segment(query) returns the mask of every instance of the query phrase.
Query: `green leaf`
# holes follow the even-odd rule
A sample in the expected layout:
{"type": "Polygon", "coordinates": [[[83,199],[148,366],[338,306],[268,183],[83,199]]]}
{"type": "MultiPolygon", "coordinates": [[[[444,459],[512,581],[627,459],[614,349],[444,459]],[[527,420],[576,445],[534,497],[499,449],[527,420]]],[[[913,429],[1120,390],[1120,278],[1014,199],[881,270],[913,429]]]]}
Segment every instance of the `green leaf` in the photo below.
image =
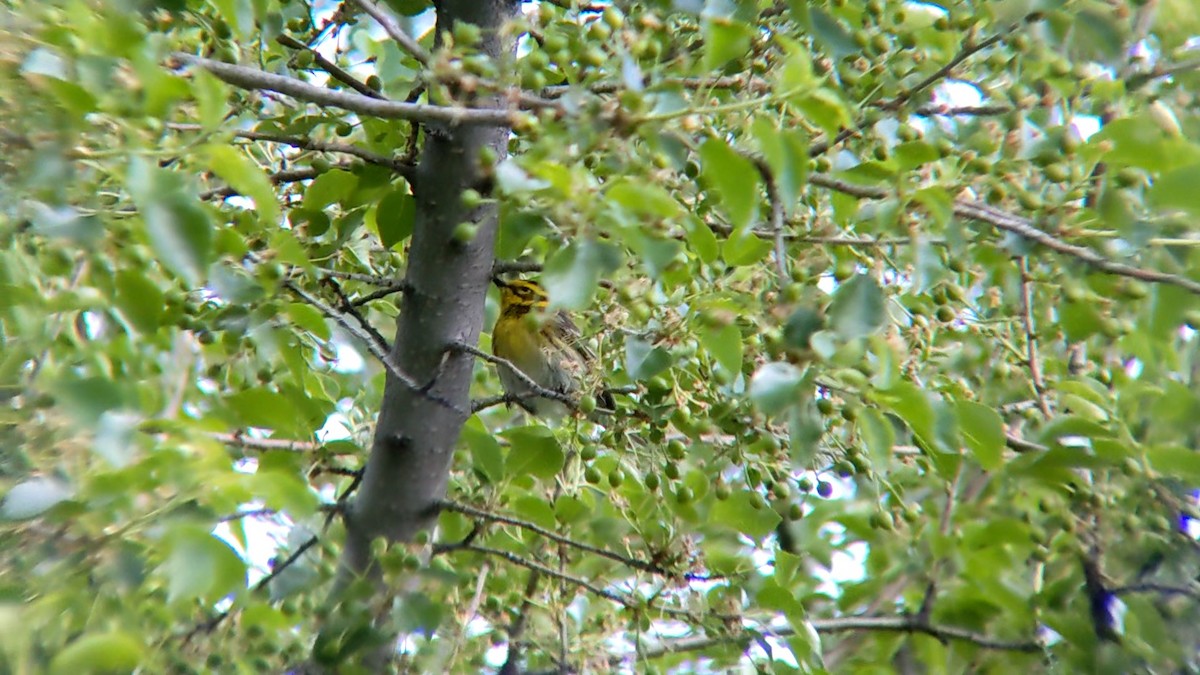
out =
{"type": "Polygon", "coordinates": [[[817,83],[813,70],[811,57],[803,47],[793,41],[781,36],[775,36],[784,46],[785,55],[783,65],[778,71],[778,77],[774,86],[774,91],[777,96],[791,97],[809,90],[817,83]]]}
{"type": "Polygon", "coordinates": [[[777,415],[798,400],[798,392],[803,379],[803,371],[790,363],[780,362],[773,362],[762,365],[754,374],[749,384],[749,397],[767,415],[777,415]]]}
{"type": "Polygon", "coordinates": [[[796,129],[778,131],[774,124],[763,118],[757,118],[752,126],[761,153],[769,166],[786,213],[790,214],[794,212],[807,179],[809,163],[807,135],[796,129]]]}
{"type": "Polygon", "coordinates": [[[320,211],[330,204],[341,202],[351,195],[358,183],[358,178],[351,172],[341,169],[331,169],[316,177],[306,188],[302,204],[303,208],[308,211],[320,211]]]}
{"type": "Polygon", "coordinates": [[[0,520],[25,520],[37,517],[48,511],[58,504],[72,497],[73,491],[68,485],[54,478],[40,477],[27,480],[12,487],[0,501],[0,520]]]}
{"type": "Polygon", "coordinates": [[[895,414],[906,423],[917,439],[931,448],[934,441],[934,425],[935,417],[933,407],[924,391],[911,382],[903,381],[888,390],[874,392],[873,399],[895,414]]]}
{"type": "Polygon", "coordinates": [[[915,257],[912,292],[919,294],[927,292],[931,288],[946,275],[946,270],[941,261],[941,257],[927,237],[918,234],[914,239],[915,257]]]}
{"type": "Polygon", "coordinates": [[[199,528],[176,524],[169,530],[166,540],[167,555],[162,570],[167,580],[169,602],[198,600],[212,602],[245,586],[246,580],[246,565],[228,543],[199,528]]]}
{"type": "Polygon", "coordinates": [[[786,344],[790,347],[797,349],[809,349],[812,336],[824,327],[824,317],[819,311],[810,307],[800,306],[788,317],[783,329],[783,337],[786,344]]]}
{"type": "Polygon", "coordinates": [[[289,453],[265,453],[261,458],[256,471],[250,478],[249,484],[254,495],[263,502],[266,507],[279,511],[285,511],[294,519],[302,519],[315,513],[319,503],[319,497],[302,478],[303,469],[297,467],[296,457],[289,453]]]}
{"type": "Polygon", "coordinates": [[[202,286],[211,258],[212,252],[212,226],[208,213],[199,203],[195,196],[186,192],[181,175],[157,167],[141,157],[134,157],[129,166],[128,186],[132,197],[146,223],[151,244],[163,264],[193,287],[202,286]]]}
{"type": "Polygon", "coordinates": [[[1060,406],[1064,410],[1094,422],[1104,422],[1109,420],[1109,414],[1105,409],[1093,402],[1075,394],[1062,394],[1060,397],[1060,406]]]}
{"type": "Polygon", "coordinates": [[[265,295],[262,285],[249,275],[246,269],[227,260],[219,260],[210,267],[208,274],[209,281],[208,285],[223,302],[231,303],[245,307],[258,301],[265,295]]]}
{"type": "Polygon", "coordinates": [[[1122,46],[1128,42],[1127,37],[1129,32],[1123,25],[1127,23],[1111,12],[1101,12],[1085,9],[1081,11],[1071,12],[1072,31],[1072,55],[1080,59],[1107,62],[1120,57],[1122,53],[1122,46]]]}
{"type": "Polygon", "coordinates": [[[669,191],[658,185],[624,178],[619,178],[609,185],[605,194],[608,200],[625,208],[631,213],[659,218],[672,218],[682,213],[682,207],[669,191]]]}
{"type": "Polygon", "coordinates": [[[1193,485],[1200,482],[1200,453],[1191,448],[1179,446],[1154,447],[1146,451],[1146,456],[1151,466],[1155,472],[1165,477],[1181,480],[1193,485]]]}
{"type": "Polygon", "coordinates": [[[711,17],[704,25],[705,34],[704,67],[711,70],[723,67],[728,62],[745,57],[749,51],[754,32],[750,27],[742,23],[721,17],[711,17]]]}
{"type": "Polygon", "coordinates": [[[1100,157],[1112,165],[1137,167],[1152,171],[1168,171],[1200,162],[1200,147],[1179,138],[1167,136],[1147,113],[1133,117],[1118,119],[1108,123],[1098,132],[1088,139],[1088,148],[1095,148],[1105,141],[1110,141],[1114,147],[1100,157]]]}
{"type": "Polygon", "coordinates": [[[555,530],[557,522],[554,509],[542,496],[524,495],[511,502],[514,514],[523,519],[549,530],[555,530]]]}
{"type": "Polygon", "coordinates": [[[477,417],[473,417],[463,428],[463,438],[471,454],[473,468],[494,484],[502,480],[505,474],[505,464],[503,452],[494,435],[486,429],[477,417]]]}
{"type": "Polygon", "coordinates": [[[1147,197],[1150,204],[1160,209],[1176,209],[1185,211],[1194,216],[1200,216],[1200,190],[1196,190],[1200,183],[1200,164],[1195,164],[1170,171],[1157,179],[1147,193],[1147,197]]]}
{"type": "Polygon", "coordinates": [[[286,305],[286,313],[293,324],[308,331],[320,339],[327,341],[332,337],[332,331],[323,314],[317,309],[306,303],[294,302],[286,305]]]}
{"type": "Polygon", "coordinates": [[[533,236],[547,229],[545,217],[537,213],[521,212],[510,214],[503,209],[501,213],[496,255],[505,258],[515,258],[522,255],[527,245],[533,236]]]}
{"type": "Polygon", "coordinates": [[[296,436],[311,433],[314,429],[307,429],[306,421],[291,398],[278,392],[259,387],[237,392],[225,398],[226,406],[241,426],[245,426],[272,429],[284,436],[296,436]]]}
{"type": "Polygon", "coordinates": [[[500,435],[509,441],[511,447],[507,457],[507,476],[518,477],[528,475],[544,479],[550,479],[557,475],[564,465],[565,456],[558,442],[549,428],[542,426],[526,426],[507,429],[500,435]]]}
{"type": "Polygon", "coordinates": [[[66,377],[51,384],[51,390],[61,407],[88,426],[97,424],[105,412],[122,407],[126,400],[125,391],[114,381],[101,377],[94,377],[78,379],[73,377],[66,377]]]}
{"type": "Polygon", "coordinates": [[[191,90],[197,104],[197,117],[204,129],[210,131],[217,129],[223,120],[226,112],[226,102],[228,98],[228,87],[219,79],[204,69],[196,69],[191,72],[189,80],[191,90]]]}
{"type": "MultiPolygon", "coordinates": [[[[861,51],[855,42],[852,33],[839,21],[820,7],[805,3],[813,31],[814,40],[836,60],[852,54],[857,54],[861,51]]],[[[797,2],[792,2],[793,12],[796,12],[797,2]]]]}
{"type": "Polygon", "coordinates": [[[705,181],[717,194],[735,230],[740,231],[748,226],[757,208],[759,200],[759,173],[753,164],[723,141],[710,138],[700,148],[702,175],[705,181]]]}
{"type": "Polygon", "coordinates": [[[889,466],[896,441],[895,430],[891,422],[877,409],[870,407],[866,407],[859,412],[856,422],[856,428],[863,442],[874,465],[878,467],[889,466]]]}
{"type": "Polygon", "coordinates": [[[699,334],[701,343],[708,352],[725,371],[735,376],[741,372],[741,368],[743,356],[743,343],[741,333],[737,326],[733,324],[729,324],[719,327],[704,327],[699,334]]]}
{"type": "Polygon", "coordinates": [[[913,193],[913,201],[924,206],[926,211],[933,219],[935,224],[943,226],[949,222],[953,214],[953,200],[947,191],[943,188],[937,186],[924,188],[913,193]]]}
{"type": "Polygon", "coordinates": [[[803,96],[797,102],[798,106],[810,120],[819,126],[831,136],[851,124],[851,117],[846,105],[839,95],[827,88],[821,88],[803,96]]]}
{"type": "Polygon", "coordinates": [[[542,281],[551,299],[550,308],[580,309],[590,305],[599,280],[616,269],[622,263],[619,249],[611,244],[590,239],[577,239],[553,255],[546,263],[542,276],[542,281]]]}
{"type": "Polygon", "coordinates": [[[374,229],[384,249],[390,249],[409,238],[413,231],[416,210],[415,199],[406,189],[398,189],[390,192],[379,202],[368,217],[368,225],[374,229]]]}
{"type": "Polygon", "coordinates": [[[771,507],[755,508],[752,504],[751,491],[741,490],[733,493],[728,499],[715,501],[708,517],[715,523],[724,525],[757,541],[771,534],[782,519],[771,507]]]}
{"type": "Polygon", "coordinates": [[[50,665],[50,674],[55,675],[85,675],[93,673],[108,673],[129,672],[136,671],[145,653],[141,641],[126,633],[118,631],[108,631],[101,633],[91,633],[85,634],[76,639],[54,657],[50,665]]]}
{"type": "Polygon", "coordinates": [[[720,253],[719,243],[715,235],[706,223],[698,218],[692,217],[687,220],[686,226],[688,243],[691,249],[695,253],[701,262],[707,264],[716,260],[720,253]]]}
{"type": "Polygon", "coordinates": [[[154,334],[158,329],[162,321],[165,309],[164,295],[157,285],[148,279],[143,272],[126,269],[118,272],[115,279],[116,291],[115,303],[122,313],[139,332],[146,334],[154,334]]]}
{"type": "Polygon", "coordinates": [[[676,259],[682,247],[680,243],[672,239],[664,239],[635,230],[629,236],[628,243],[641,261],[650,277],[657,280],[676,259]]]}
{"type": "Polygon", "coordinates": [[[958,415],[960,431],[966,445],[974,454],[980,465],[986,470],[995,470],[1001,466],[1005,440],[1003,421],[997,412],[990,407],[970,401],[960,400],[955,403],[955,411],[958,415]]]}
{"type": "Polygon", "coordinates": [[[280,222],[280,210],[274,189],[265,172],[241,152],[230,146],[208,146],[203,153],[206,158],[209,169],[224,180],[240,194],[252,199],[264,225],[272,228],[280,222]]]}
{"type": "Polygon", "coordinates": [[[799,469],[809,469],[819,449],[819,443],[825,432],[825,423],[820,415],[812,398],[807,396],[801,404],[792,408],[788,422],[789,442],[793,466],[799,469]]]}
{"type": "Polygon", "coordinates": [[[1067,339],[1073,342],[1080,342],[1101,331],[1104,326],[1104,321],[1098,311],[1096,304],[1084,302],[1071,302],[1067,301],[1058,305],[1059,322],[1067,339]]]}
{"type": "Polygon", "coordinates": [[[630,336],[625,340],[625,368],[631,378],[638,380],[648,379],[671,366],[672,360],[668,352],[660,347],[656,347],[642,337],[630,336]]]}
{"type": "Polygon", "coordinates": [[[725,242],[721,252],[726,263],[732,266],[742,266],[752,264],[762,259],[773,247],[772,242],[754,235],[748,231],[734,232],[725,242]]]}
{"type": "Polygon", "coordinates": [[[905,171],[915,169],[925,164],[931,163],[940,159],[940,155],[937,149],[932,144],[922,141],[910,141],[898,144],[893,150],[892,154],[900,170],[905,171]]]}
{"type": "Polygon", "coordinates": [[[886,319],[885,298],[881,288],[872,276],[865,274],[858,274],[839,285],[835,291],[827,314],[830,325],[839,335],[848,340],[869,336],[883,326],[886,319]]]}

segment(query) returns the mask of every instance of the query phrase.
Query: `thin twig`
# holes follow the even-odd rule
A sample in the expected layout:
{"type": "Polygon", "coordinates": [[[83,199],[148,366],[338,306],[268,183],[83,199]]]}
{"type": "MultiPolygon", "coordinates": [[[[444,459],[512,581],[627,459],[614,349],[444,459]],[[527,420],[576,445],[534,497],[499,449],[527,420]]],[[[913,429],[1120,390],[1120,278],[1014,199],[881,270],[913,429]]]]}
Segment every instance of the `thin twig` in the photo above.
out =
{"type": "Polygon", "coordinates": [[[471,400],[471,412],[476,413],[502,404],[507,405],[520,402],[527,397],[507,393],[471,400]]]}
{"type": "Polygon", "coordinates": [[[377,330],[358,310],[342,290],[340,285],[331,277],[325,277],[322,282],[333,290],[339,301],[338,310],[353,318],[366,333],[370,335],[380,349],[386,352],[390,351],[391,347],[387,340],[377,330]]]}
{"type": "Polygon", "coordinates": [[[568,394],[548,389],[540,385],[509,360],[485,352],[465,343],[457,342],[450,345],[450,349],[469,354],[498,366],[506,368],[517,377],[520,382],[531,391],[527,394],[516,397],[521,400],[540,398],[546,398],[563,403],[573,410],[578,407],[578,402],[568,394]]]}
{"type": "Polygon", "coordinates": [[[515,260],[513,261],[494,261],[492,269],[492,277],[510,273],[533,273],[542,271],[543,267],[541,263],[530,261],[515,260]]]}
{"type": "Polygon", "coordinates": [[[539,571],[531,571],[524,591],[522,604],[507,631],[508,637],[508,651],[505,661],[496,675],[520,675],[521,648],[520,639],[526,625],[528,616],[533,604],[533,596],[541,577],[539,571]]]}
{"type": "MultiPolygon", "coordinates": [[[[1044,647],[1035,640],[1003,640],[956,627],[942,626],[917,621],[916,616],[882,617],[868,617],[813,619],[810,624],[819,633],[836,633],[854,631],[882,631],[926,634],[943,641],[955,640],[964,641],[986,649],[1032,653],[1040,652],[1044,647]]],[[[747,646],[764,635],[779,638],[786,638],[795,634],[795,629],[790,626],[766,631],[747,631],[739,634],[709,637],[695,637],[673,640],[644,652],[645,659],[654,659],[670,654],[698,651],[721,645],[736,644],[747,646]]]]}
{"type": "Polygon", "coordinates": [[[668,577],[681,578],[691,581],[702,581],[714,579],[708,575],[692,573],[677,574],[650,562],[612,552],[592,545],[577,541],[541,527],[533,523],[510,516],[494,513],[456,502],[445,500],[438,503],[439,508],[488,521],[519,527],[539,535],[560,544],[617,562],[627,567],[668,577]]]}
{"type": "Polygon", "coordinates": [[[423,66],[428,66],[432,56],[418,43],[416,39],[406,33],[389,13],[370,0],[353,0],[351,1],[374,19],[397,45],[407,52],[419,63],[423,66]]]}
{"type": "MultiPolygon", "coordinates": [[[[914,96],[949,76],[956,67],[971,56],[1001,41],[1018,27],[1014,26],[977,43],[968,43],[947,63],[911,88],[905,90],[889,101],[878,103],[875,107],[891,111],[898,110],[910,101],[914,96]]],[[[812,144],[809,153],[810,157],[817,157],[869,126],[867,118],[863,118],[860,122],[839,132],[832,141],[812,144]]]]}
{"type": "Polygon", "coordinates": [[[1135,74],[1128,78],[1126,85],[1128,91],[1132,91],[1154,80],[1200,69],[1200,57],[1173,64],[1157,64],[1147,72],[1135,74]]]}
{"type": "Polygon", "coordinates": [[[1019,299],[1019,308],[1026,344],[1026,357],[1031,383],[1038,401],[1039,408],[1048,419],[1053,416],[1046,398],[1046,388],[1042,373],[1033,318],[1031,281],[1029,273],[1028,259],[1024,256],[1019,256],[1018,263],[1020,276],[1019,299]]]}
{"type": "MultiPolygon", "coordinates": [[[[308,151],[347,154],[358,158],[369,164],[387,167],[410,181],[415,174],[415,166],[397,159],[384,156],[356,146],[313,139],[306,137],[294,137],[281,134],[252,131],[233,131],[233,136],[248,140],[287,145],[308,151]]],[[[167,128],[179,131],[202,131],[201,125],[193,124],[167,123],[167,128]]]]}
{"type": "Polygon", "coordinates": [[[207,435],[224,444],[245,449],[264,451],[280,451],[306,453],[321,450],[324,446],[319,442],[284,439],[264,438],[256,438],[248,436],[243,431],[238,431],[231,434],[214,432],[207,435]]]}
{"type": "MultiPolygon", "coordinates": [[[[769,92],[772,87],[770,82],[761,78],[744,75],[713,77],[681,77],[665,78],[654,82],[648,75],[642,78],[642,87],[647,88],[666,88],[675,87],[694,90],[733,89],[759,94],[769,92]]],[[[593,94],[608,94],[619,93],[627,88],[626,83],[610,82],[600,82],[588,86],[585,90],[593,94]]],[[[541,96],[548,98],[559,98],[573,91],[579,91],[580,87],[573,85],[552,85],[541,89],[541,96]]]]}
{"type": "MultiPolygon", "coordinates": [[[[599,597],[612,601],[627,609],[660,613],[664,615],[680,617],[694,621],[698,618],[696,613],[691,611],[652,605],[637,598],[610,591],[600,587],[585,579],[568,574],[508,551],[472,544],[469,544],[449,550],[464,550],[499,557],[519,566],[538,572],[545,576],[559,580],[583,589],[599,597]]],[[[713,617],[721,620],[730,621],[741,620],[738,616],[714,613],[713,617]]]]}
{"type": "Polygon", "coordinates": [[[411,287],[407,281],[400,281],[386,287],[381,288],[366,295],[355,299],[350,304],[354,307],[360,307],[369,303],[397,293],[407,292],[411,287]]]}
{"type": "Polygon", "coordinates": [[[348,320],[345,314],[336,310],[290,280],[284,280],[283,286],[317,309],[327,317],[332,319],[345,330],[365,344],[368,352],[380,362],[388,372],[406,387],[420,396],[461,414],[466,414],[461,408],[443,397],[431,393],[427,388],[420,385],[399,366],[388,352],[382,349],[370,333],[348,320]]]}
{"type": "Polygon", "coordinates": [[[335,63],[326,58],[319,52],[289,35],[281,34],[275,39],[280,44],[293,49],[309,51],[313,56],[313,61],[336,80],[345,84],[364,96],[384,100],[386,99],[381,93],[371,88],[340,67],[335,63]]]}
{"type": "Polygon", "coordinates": [[[1014,107],[1009,105],[955,106],[944,104],[931,104],[915,108],[913,113],[919,116],[993,116],[1004,115],[1014,111],[1014,107]]]}
{"type": "Polygon", "coordinates": [[[770,208],[770,232],[774,243],[773,254],[777,277],[777,285],[782,288],[790,279],[787,268],[787,259],[785,243],[784,216],[784,208],[772,168],[762,156],[753,155],[748,157],[754,164],[763,179],[770,208]]]}
{"type": "Polygon", "coordinates": [[[254,68],[239,66],[175,51],[170,57],[177,63],[184,63],[203,68],[225,82],[243,89],[275,92],[314,104],[330,106],[365,115],[388,119],[402,119],[422,123],[436,123],[458,126],[472,125],[509,127],[518,121],[518,116],[527,114],[503,109],[454,107],[383,100],[312,85],[295,78],[277,75],[254,68]]]}
{"type": "Polygon", "coordinates": [[[405,280],[399,279],[393,277],[335,270],[321,268],[317,268],[318,273],[325,276],[338,278],[384,287],[403,286],[402,290],[407,293],[411,288],[405,280]]]}
{"type": "Polygon", "coordinates": [[[1122,595],[1134,593],[1154,593],[1162,595],[1180,595],[1185,596],[1193,600],[1200,601],[1200,589],[1193,587],[1188,587],[1148,582],[1107,589],[1114,595],[1122,595]]]}
{"type": "MultiPolygon", "coordinates": [[[[273,566],[272,571],[257,582],[252,588],[251,592],[257,592],[265,588],[276,578],[297,561],[306,552],[319,541],[316,536],[312,536],[298,547],[291,555],[283,561],[273,566]]],[[[208,620],[198,624],[184,636],[183,642],[185,646],[197,635],[201,633],[210,633],[214,630],[227,618],[233,613],[236,606],[232,605],[208,620]]]]}
{"type": "MultiPolygon", "coordinates": [[[[271,183],[277,185],[313,179],[321,175],[325,170],[313,168],[285,170],[272,173],[268,177],[271,183]]],[[[239,194],[237,190],[230,186],[202,191],[197,197],[204,201],[216,198],[224,198],[239,194]]]]}

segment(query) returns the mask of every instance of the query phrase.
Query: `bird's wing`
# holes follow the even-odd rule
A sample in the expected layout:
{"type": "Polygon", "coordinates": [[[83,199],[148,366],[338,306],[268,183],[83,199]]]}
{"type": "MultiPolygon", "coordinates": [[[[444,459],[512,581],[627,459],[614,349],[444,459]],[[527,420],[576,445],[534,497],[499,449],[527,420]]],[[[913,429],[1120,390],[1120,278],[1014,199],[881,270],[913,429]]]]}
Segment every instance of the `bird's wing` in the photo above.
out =
{"type": "MultiPolygon", "coordinates": [[[[583,340],[581,332],[571,317],[564,311],[559,311],[545,329],[555,331],[561,340],[567,344],[579,357],[586,370],[596,363],[596,356],[583,340]]],[[[611,393],[601,387],[597,393],[599,406],[607,410],[615,410],[616,406],[611,393]]]]}
{"type": "Polygon", "coordinates": [[[587,363],[595,362],[595,355],[583,341],[581,332],[569,314],[564,311],[558,311],[546,329],[553,331],[564,343],[568,345],[587,363]]]}

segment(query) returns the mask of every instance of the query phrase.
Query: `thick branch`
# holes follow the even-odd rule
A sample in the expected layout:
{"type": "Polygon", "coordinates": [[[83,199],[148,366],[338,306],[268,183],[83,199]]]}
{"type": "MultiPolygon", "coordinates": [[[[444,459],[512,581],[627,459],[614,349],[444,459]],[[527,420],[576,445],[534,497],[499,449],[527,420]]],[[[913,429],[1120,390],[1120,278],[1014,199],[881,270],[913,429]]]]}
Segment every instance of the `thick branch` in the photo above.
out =
{"type": "Polygon", "coordinates": [[[458,406],[442,397],[434,395],[425,387],[418,384],[413,378],[403,371],[384,347],[379,344],[375,337],[368,331],[348,320],[345,314],[336,310],[296,284],[290,281],[285,281],[284,286],[332,320],[357,339],[364,343],[369,353],[377,359],[391,375],[412,391],[427,399],[453,410],[461,412],[458,406]]]}
{"type": "Polygon", "coordinates": [[[227,83],[248,90],[272,91],[315,104],[335,107],[364,115],[389,119],[403,119],[420,123],[435,123],[456,126],[484,125],[510,127],[518,116],[512,111],[493,108],[463,108],[382,100],[311,85],[295,78],[277,75],[260,70],[226,63],[175,51],[171,56],[175,61],[201,67],[227,83]]]}
{"type": "Polygon", "coordinates": [[[277,37],[277,42],[292,49],[309,51],[313,56],[313,61],[336,80],[345,84],[364,96],[381,100],[385,98],[382,94],[372,89],[336,64],[325,57],[318,51],[288,35],[284,34],[277,37]]]}
{"type": "Polygon", "coordinates": [[[533,523],[509,516],[490,512],[467,505],[451,501],[443,501],[439,504],[440,508],[483,520],[519,527],[561,544],[617,562],[629,568],[670,577],[681,577],[688,580],[710,580],[708,575],[689,573],[679,575],[650,562],[612,552],[592,545],[577,541],[543,528],[533,523]]]}
{"type": "MultiPolygon", "coordinates": [[[[811,620],[811,624],[818,633],[827,634],[855,631],[873,631],[915,633],[928,635],[943,641],[964,641],[986,649],[1032,653],[1041,651],[1044,647],[1035,640],[1003,640],[955,627],[937,625],[918,621],[916,617],[900,616],[896,617],[853,617],[811,620]]],[[[698,651],[721,645],[736,644],[748,646],[764,634],[779,638],[785,638],[796,634],[791,626],[762,632],[749,632],[733,635],[710,637],[692,637],[669,641],[657,647],[642,651],[643,659],[654,659],[670,654],[698,651]]]]}
{"type": "MultiPolygon", "coordinates": [[[[1177,286],[1195,294],[1200,294],[1200,283],[1187,278],[1167,273],[1132,266],[1110,260],[1088,248],[1068,243],[1047,232],[1039,229],[1026,218],[974,202],[959,200],[954,203],[953,211],[958,217],[984,222],[1004,231],[1019,235],[1056,252],[1067,255],[1106,273],[1133,278],[1154,283],[1162,283],[1177,286]]],[[[875,199],[886,199],[891,194],[886,189],[855,184],[834,178],[826,174],[813,173],[809,177],[809,183],[862,198],[875,199]]]]}

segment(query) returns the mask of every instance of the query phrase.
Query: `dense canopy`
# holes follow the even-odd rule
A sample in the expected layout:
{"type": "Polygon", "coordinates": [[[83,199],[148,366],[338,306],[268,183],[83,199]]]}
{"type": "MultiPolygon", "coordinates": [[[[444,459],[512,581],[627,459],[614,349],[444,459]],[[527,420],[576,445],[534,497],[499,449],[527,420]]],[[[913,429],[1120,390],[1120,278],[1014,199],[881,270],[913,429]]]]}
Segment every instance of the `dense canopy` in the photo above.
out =
{"type": "Polygon", "coordinates": [[[1190,0],[808,1],[213,0],[12,0],[0,15],[0,672],[724,672],[1180,672],[1200,667],[1200,458],[1196,423],[1200,416],[1200,7],[1190,0]],[[572,312],[617,408],[608,414],[586,396],[564,420],[535,419],[503,394],[490,343],[498,306],[492,276],[539,278],[554,310],[572,312]]]}

